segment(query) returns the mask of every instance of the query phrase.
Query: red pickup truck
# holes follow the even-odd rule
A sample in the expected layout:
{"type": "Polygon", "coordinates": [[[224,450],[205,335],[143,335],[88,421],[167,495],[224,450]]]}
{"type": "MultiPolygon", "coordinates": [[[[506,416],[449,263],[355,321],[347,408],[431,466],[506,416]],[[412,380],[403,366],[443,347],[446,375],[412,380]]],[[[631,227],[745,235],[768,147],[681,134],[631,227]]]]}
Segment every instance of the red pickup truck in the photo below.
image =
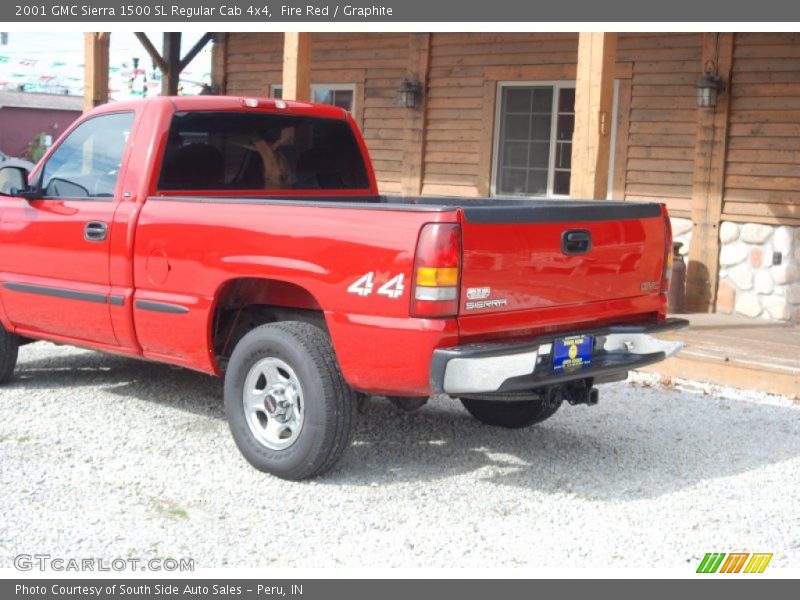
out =
{"type": "Polygon", "coordinates": [[[257,468],[291,480],[315,476],[331,468],[348,445],[360,395],[382,395],[407,408],[419,407],[429,395],[443,393],[459,399],[474,417],[493,426],[522,427],[550,418],[563,402],[591,404],[597,402],[596,384],[623,379],[630,369],[659,361],[679,350],[679,344],[659,341],[649,334],[684,326],[684,321],[665,317],[671,253],[670,223],[664,205],[627,202],[396,197],[380,196],[365,144],[350,113],[335,107],[271,99],[225,97],[159,98],[100,106],[77,121],[29,174],[21,167],[0,168],[0,381],[12,376],[19,344],[46,340],[177,365],[225,378],[225,410],[235,442],[247,460],[257,468]]]}

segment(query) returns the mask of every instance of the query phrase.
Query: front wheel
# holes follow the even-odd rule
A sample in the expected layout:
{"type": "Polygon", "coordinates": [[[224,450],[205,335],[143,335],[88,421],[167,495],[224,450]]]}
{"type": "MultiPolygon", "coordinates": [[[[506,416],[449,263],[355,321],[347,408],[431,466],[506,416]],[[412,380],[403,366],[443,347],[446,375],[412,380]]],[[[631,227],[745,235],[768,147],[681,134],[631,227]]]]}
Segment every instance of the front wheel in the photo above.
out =
{"type": "Polygon", "coordinates": [[[461,403],[472,416],[483,423],[490,425],[516,429],[527,427],[546,420],[555,414],[561,404],[560,400],[556,402],[549,402],[543,399],[538,399],[511,401],[495,401],[465,398],[461,398],[461,403]]]}
{"type": "Polygon", "coordinates": [[[350,443],[357,397],[342,378],[330,340],[318,327],[302,322],[278,322],[257,327],[243,337],[233,351],[225,376],[225,411],[234,440],[244,457],[256,468],[285,479],[297,480],[318,476],[332,468],[350,443]]]}

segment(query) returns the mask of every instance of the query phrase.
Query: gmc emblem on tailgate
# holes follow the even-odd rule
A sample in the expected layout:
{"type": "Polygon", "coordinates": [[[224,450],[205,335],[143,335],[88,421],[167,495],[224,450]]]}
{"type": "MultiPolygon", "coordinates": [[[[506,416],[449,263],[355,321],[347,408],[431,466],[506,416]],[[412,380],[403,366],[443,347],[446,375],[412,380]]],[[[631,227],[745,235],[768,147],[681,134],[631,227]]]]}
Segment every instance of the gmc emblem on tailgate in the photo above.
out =
{"type": "Polygon", "coordinates": [[[652,291],[657,289],[660,285],[659,281],[646,281],[641,283],[640,287],[641,291],[646,292],[652,291]]]}

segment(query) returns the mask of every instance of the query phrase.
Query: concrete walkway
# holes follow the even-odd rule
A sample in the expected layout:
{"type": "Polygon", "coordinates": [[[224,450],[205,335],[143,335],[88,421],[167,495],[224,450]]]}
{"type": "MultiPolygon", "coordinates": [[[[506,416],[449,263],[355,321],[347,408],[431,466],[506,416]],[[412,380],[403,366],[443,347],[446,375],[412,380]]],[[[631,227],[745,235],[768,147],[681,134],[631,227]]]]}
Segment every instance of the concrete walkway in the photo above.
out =
{"type": "Polygon", "coordinates": [[[642,370],[648,372],[724,385],[758,390],[800,398],[800,328],[789,324],[718,314],[695,314],[691,315],[675,315],[691,320],[690,328],[658,336],[667,339],[683,340],[686,347],[675,357],[642,370]]]}

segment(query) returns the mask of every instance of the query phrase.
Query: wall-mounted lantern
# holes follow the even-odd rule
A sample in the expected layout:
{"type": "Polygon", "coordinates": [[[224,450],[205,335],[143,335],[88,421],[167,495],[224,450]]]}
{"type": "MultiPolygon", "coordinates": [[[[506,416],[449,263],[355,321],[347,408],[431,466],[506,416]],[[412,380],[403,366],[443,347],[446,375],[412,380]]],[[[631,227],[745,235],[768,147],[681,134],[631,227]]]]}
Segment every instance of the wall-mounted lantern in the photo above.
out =
{"type": "Polygon", "coordinates": [[[713,62],[709,61],[703,74],[699,79],[697,85],[697,106],[701,108],[715,108],[717,105],[719,93],[725,90],[725,85],[718,73],[716,66],[713,62]]]}
{"type": "Polygon", "coordinates": [[[405,78],[397,92],[396,102],[397,106],[408,108],[414,108],[417,104],[418,99],[422,92],[422,85],[415,79],[405,78]]]}

